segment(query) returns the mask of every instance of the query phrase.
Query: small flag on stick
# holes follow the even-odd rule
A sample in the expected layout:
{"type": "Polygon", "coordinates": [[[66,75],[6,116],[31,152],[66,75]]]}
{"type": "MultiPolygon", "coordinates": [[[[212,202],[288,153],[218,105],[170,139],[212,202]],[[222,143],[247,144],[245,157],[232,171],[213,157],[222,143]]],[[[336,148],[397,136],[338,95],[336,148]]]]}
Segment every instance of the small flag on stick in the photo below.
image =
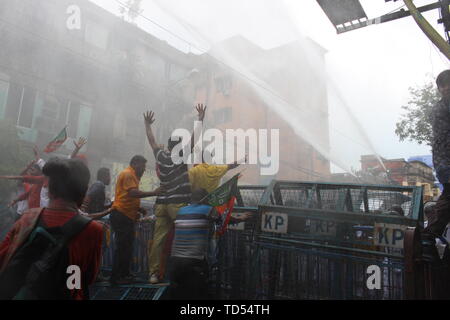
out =
{"type": "Polygon", "coordinates": [[[62,131],[51,141],[49,143],[44,150],[45,153],[51,153],[55,151],[61,147],[67,139],[67,127],[64,127],[62,131]]]}
{"type": "Polygon", "coordinates": [[[237,183],[241,173],[238,173],[229,180],[212,192],[207,196],[206,200],[208,204],[214,207],[219,214],[221,218],[221,225],[218,229],[216,234],[220,236],[224,234],[230,221],[232,212],[236,198],[238,190],[237,183]]]}

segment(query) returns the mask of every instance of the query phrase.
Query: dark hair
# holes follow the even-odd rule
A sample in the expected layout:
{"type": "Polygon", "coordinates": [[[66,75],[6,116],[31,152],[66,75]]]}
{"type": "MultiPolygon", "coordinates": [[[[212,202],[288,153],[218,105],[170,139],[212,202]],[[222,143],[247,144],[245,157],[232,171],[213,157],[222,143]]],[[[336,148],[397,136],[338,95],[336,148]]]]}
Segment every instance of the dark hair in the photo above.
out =
{"type": "Polygon", "coordinates": [[[137,164],[146,164],[147,162],[146,158],[142,157],[144,156],[138,155],[134,155],[130,162],[130,164],[131,166],[137,164]]]}
{"type": "Polygon", "coordinates": [[[180,137],[174,137],[174,138],[172,141],[172,137],[168,139],[168,149],[171,150],[177,145],[182,142],[182,138],[180,137]]]}
{"type": "Polygon", "coordinates": [[[53,197],[75,202],[79,205],[81,205],[87,191],[90,178],[90,172],[86,165],[81,161],[77,159],[67,159],[51,158],[46,164],[43,169],[43,174],[49,178],[49,192],[53,197]]]}
{"type": "Polygon", "coordinates": [[[110,170],[107,168],[103,168],[105,167],[101,168],[97,171],[97,180],[102,180],[110,175],[110,170]]]}
{"type": "Polygon", "coordinates": [[[208,193],[205,189],[199,188],[192,191],[191,200],[192,203],[200,203],[204,202],[205,198],[208,194],[208,193]]]}
{"type": "Polygon", "coordinates": [[[436,83],[438,87],[442,87],[443,85],[448,84],[450,83],[450,69],[446,70],[444,70],[444,71],[440,73],[436,79],[436,83]]]}

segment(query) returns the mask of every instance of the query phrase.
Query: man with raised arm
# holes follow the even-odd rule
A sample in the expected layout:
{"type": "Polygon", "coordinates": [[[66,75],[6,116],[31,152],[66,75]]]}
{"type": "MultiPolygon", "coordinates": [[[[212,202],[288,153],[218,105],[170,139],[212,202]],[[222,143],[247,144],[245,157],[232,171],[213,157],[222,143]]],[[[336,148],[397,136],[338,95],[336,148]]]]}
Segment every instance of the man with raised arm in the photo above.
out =
{"type": "MultiPolygon", "coordinates": [[[[150,283],[155,284],[160,282],[160,275],[161,255],[166,238],[173,225],[177,213],[180,208],[185,206],[190,202],[191,196],[191,186],[189,181],[188,168],[187,164],[183,163],[175,164],[171,156],[172,149],[183,141],[181,138],[173,140],[169,137],[168,144],[168,151],[163,150],[157,142],[152,130],[152,125],[155,120],[153,111],[150,111],[144,114],[145,126],[148,140],[154,154],[159,172],[160,185],[165,188],[166,192],[163,196],[159,196],[156,201],[155,211],[156,221],[152,245],[149,256],[149,265],[150,283]]],[[[199,103],[196,108],[198,115],[198,120],[202,122],[205,116],[206,107],[199,103]]],[[[193,132],[191,142],[191,152],[195,144],[193,132]]]]}

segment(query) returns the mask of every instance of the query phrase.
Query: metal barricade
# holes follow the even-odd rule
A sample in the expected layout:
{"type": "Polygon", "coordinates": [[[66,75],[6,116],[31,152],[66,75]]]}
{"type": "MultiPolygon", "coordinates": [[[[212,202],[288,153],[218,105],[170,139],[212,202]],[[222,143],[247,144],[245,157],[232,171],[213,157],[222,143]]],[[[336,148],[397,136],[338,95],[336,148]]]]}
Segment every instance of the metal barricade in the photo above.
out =
{"type": "MultiPolygon", "coordinates": [[[[309,183],[282,181],[274,181],[268,186],[239,186],[234,212],[254,212],[256,216],[243,224],[232,226],[218,241],[217,261],[211,265],[210,281],[214,297],[218,299],[403,299],[415,297],[414,287],[415,269],[407,266],[406,261],[412,261],[418,257],[409,257],[404,247],[406,229],[421,227],[423,219],[422,188],[347,184],[309,183]],[[380,279],[369,285],[371,272],[378,273],[380,279]]],[[[137,223],[135,245],[132,268],[133,272],[145,274],[148,269],[148,246],[153,234],[153,222],[137,223]]],[[[103,256],[103,267],[111,268],[114,243],[112,235],[109,245],[103,256]]]]}
{"type": "MultiPolygon", "coordinates": [[[[218,251],[217,264],[213,265],[211,269],[211,279],[214,289],[214,297],[218,299],[238,299],[245,298],[246,294],[245,289],[249,287],[247,283],[251,276],[252,271],[251,266],[254,247],[253,242],[254,232],[256,229],[256,219],[254,219],[236,226],[230,225],[227,232],[218,240],[218,251]]],[[[233,212],[239,213],[244,212],[252,212],[257,214],[259,205],[267,186],[253,185],[246,186],[242,185],[238,187],[238,192],[233,212]]]]}
{"type": "MultiPolygon", "coordinates": [[[[244,230],[230,230],[221,241],[221,264],[220,287],[219,298],[254,299],[401,299],[409,298],[406,292],[405,261],[403,244],[406,227],[421,227],[423,219],[422,188],[347,184],[309,183],[282,181],[273,181],[265,190],[257,207],[257,217],[246,225],[244,230]],[[375,277],[371,285],[371,272],[379,277],[379,282],[375,277]]],[[[245,205],[236,209],[246,210],[245,205]]]]}
{"type": "MultiPolygon", "coordinates": [[[[136,223],[135,232],[135,237],[131,267],[132,272],[145,278],[148,276],[149,269],[148,264],[148,252],[153,237],[154,221],[144,221],[136,223]]],[[[108,272],[112,271],[113,262],[114,246],[115,248],[114,233],[110,225],[109,219],[101,219],[105,226],[105,232],[104,243],[102,253],[102,269],[108,272]]],[[[151,206],[144,207],[149,211],[149,215],[154,213],[151,206]]]]}

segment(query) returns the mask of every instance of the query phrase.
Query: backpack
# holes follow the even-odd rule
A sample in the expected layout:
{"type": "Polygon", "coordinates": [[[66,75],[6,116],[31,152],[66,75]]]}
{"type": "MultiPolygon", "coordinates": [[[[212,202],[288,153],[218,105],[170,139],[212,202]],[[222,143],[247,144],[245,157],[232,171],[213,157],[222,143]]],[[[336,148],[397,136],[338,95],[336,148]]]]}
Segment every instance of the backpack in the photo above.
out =
{"type": "MultiPolygon", "coordinates": [[[[70,266],[68,244],[73,237],[81,232],[92,220],[79,214],[77,214],[65,224],[59,227],[50,228],[46,228],[42,221],[41,217],[39,217],[36,226],[22,245],[16,251],[0,275],[0,300],[68,300],[72,299],[71,292],[67,285],[67,279],[70,275],[67,272],[67,268],[70,266]]],[[[88,287],[86,283],[81,283],[85,298],[88,299],[88,287]]]]}

